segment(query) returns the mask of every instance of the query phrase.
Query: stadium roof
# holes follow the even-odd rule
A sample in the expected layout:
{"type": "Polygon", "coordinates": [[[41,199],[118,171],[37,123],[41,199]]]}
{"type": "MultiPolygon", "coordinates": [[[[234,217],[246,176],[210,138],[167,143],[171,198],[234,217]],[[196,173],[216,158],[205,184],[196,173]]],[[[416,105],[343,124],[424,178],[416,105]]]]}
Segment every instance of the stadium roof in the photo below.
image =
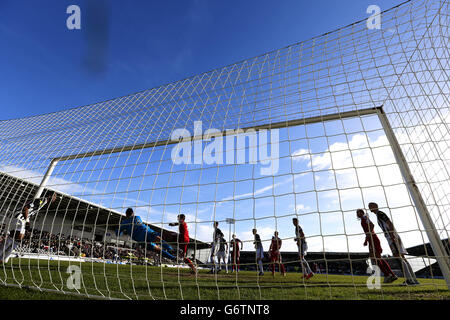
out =
{"type": "MultiPolygon", "coordinates": [[[[44,213],[47,216],[53,216],[57,214],[64,216],[64,220],[75,225],[80,224],[87,226],[95,225],[102,229],[113,230],[117,228],[123,215],[119,212],[79,198],[57,191],[45,188],[43,193],[44,197],[47,192],[55,192],[58,196],[58,200],[51,204],[44,213]]],[[[0,171],[0,214],[5,214],[11,212],[16,211],[27,202],[32,200],[38,188],[37,184],[25,180],[0,171]]],[[[145,222],[144,223],[156,231],[161,233],[164,240],[171,242],[177,242],[177,233],[145,222]]],[[[199,249],[206,248],[210,245],[196,239],[190,238],[190,245],[195,246],[199,249]]]]}
{"type": "MultiPolygon", "coordinates": [[[[328,261],[346,261],[350,260],[357,261],[364,261],[369,258],[369,253],[363,252],[326,252],[308,252],[306,256],[308,260],[318,261],[326,259],[328,261]]],[[[293,251],[288,252],[282,251],[281,252],[284,262],[291,261],[298,261],[298,251],[292,252],[293,251]]],[[[246,259],[254,259],[255,251],[241,251],[241,260],[246,259]]]]}
{"type": "MultiPolygon", "coordinates": [[[[408,248],[407,249],[409,255],[416,256],[430,256],[433,258],[434,254],[431,246],[430,243],[425,243],[427,244],[422,244],[408,248]]],[[[447,255],[450,255],[450,245],[449,238],[445,239],[442,239],[442,241],[443,245],[447,252],[447,255]]]]}

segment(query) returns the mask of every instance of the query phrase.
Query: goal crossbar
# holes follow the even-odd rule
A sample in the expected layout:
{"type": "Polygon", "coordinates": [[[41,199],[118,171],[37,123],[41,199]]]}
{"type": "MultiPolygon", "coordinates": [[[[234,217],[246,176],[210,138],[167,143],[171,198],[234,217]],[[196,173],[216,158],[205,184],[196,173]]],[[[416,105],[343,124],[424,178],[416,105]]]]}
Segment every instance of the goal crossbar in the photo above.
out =
{"type": "MultiPolygon", "coordinates": [[[[317,116],[296,119],[283,121],[255,126],[251,126],[233,129],[236,130],[245,130],[243,131],[252,130],[277,129],[322,122],[330,121],[361,116],[377,114],[377,111],[383,107],[376,107],[374,108],[369,108],[365,109],[348,111],[340,113],[328,114],[317,116]]],[[[88,152],[68,155],[55,158],[51,161],[64,161],[109,154],[131,151],[168,145],[179,143],[181,141],[168,139],[159,141],[140,144],[117,147],[107,149],[88,152]]],[[[229,133],[225,130],[217,133],[196,135],[190,138],[192,140],[205,140],[214,137],[226,136],[229,133]]]]}
{"type": "MultiPolygon", "coordinates": [[[[139,144],[111,148],[62,156],[58,157],[52,159],[34,197],[35,200],[40,197],[52,173],[58,162],[78,159],[111,154],[151,148],[179,143],[179,140],[167,139],[163,140],[139,144]]],[[[336,120],[361,116],[377,114],[377,111],[383,107],[375,107],[371,108],[353,110],[340,113],[327,114],[318,116],[307,117],[254,126],[250,126],[241,128],[233,129],[235,130],[240,129],[244,131],[249,130],[277,129],[309,124],[336,120]]],[[[214,137],[226,136],[232,129],[208,134],[196,135],[190,138],[191,141],[204,140],[214,137]]]]}

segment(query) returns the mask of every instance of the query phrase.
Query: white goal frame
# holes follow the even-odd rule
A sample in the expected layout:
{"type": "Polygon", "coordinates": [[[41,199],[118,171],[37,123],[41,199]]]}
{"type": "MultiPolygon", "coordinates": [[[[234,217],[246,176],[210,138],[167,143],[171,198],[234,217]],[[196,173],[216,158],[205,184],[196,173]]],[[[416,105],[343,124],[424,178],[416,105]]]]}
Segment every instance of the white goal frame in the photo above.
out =
{"type": "MultiPolygon", "coordinates": [[[[257,126],[241,128],[245,130],[251,129],[255,130],[283,128],[348,118],[354,118],[367,115],[377,115],[390,145],[404,181],[424,227],[434,253],[434,257],[438,263],[446,282],[448,288],[450,291],[450,261],[447,257],[446,251],[438,234],[425,202],[417,186],[399,143],[390,124],[387,116],[382,107],[378,107],[344,112],[291,120],[257,126]]],[[[70,155],[63,156],[52,159],[33,199],[40,197],[58,162],[103,155],[163,146],[180,142],[176,140],[162,140],[162,141],[119,147],[70,155]]],[[[203,140],[215,136],[226,136],[226,131],[211,135],[199,135],[192,137],[192,140],[203,140]]]]}

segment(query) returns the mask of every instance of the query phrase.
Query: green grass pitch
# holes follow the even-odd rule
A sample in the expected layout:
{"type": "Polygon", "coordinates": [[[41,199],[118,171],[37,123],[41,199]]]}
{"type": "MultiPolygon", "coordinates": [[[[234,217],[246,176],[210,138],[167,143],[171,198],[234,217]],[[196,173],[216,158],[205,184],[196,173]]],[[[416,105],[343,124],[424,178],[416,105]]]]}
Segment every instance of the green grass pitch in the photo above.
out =
{"type": "MultiPolygon", "coordinates": [[[[270,272],[266,272],[264,276],[258,277],[256,272],[246,271],[226,274],[224,270],[216,275],[207,273],[207,270],[201,270],[197,276],[190,274],[188,269],[105,264],[101,263],[72,263],[81,267],[82,281],[79,293],[109,298],[130,299],[168,299],[211,300],[224,299],[231,300],[248,299],[252,300],[277,299],[381,299],[440,299],[450,300],[450,292],[447,288],[444,280],[436,279],[420,279],[421,285],[413,287],[400,286],[404,279],[400,278],[392,284],[382,285],[381,289],[369,290],[366,285],[367,276],[332,275],[318,274],[304,283],[299,273],[289,273],[283,278],[278,272],[273,278],[270,272]]],[[[82,299],[88,298],[55,292],[50,292],[28,289],[27,286],[58,290],[69,293],[77,290],[69,290],[66,285],[69,275],[66,270],[70,262],[64,262],[22,259],[12,259],[8,264],[0,267],[0,299],[82,299]],[[20,285],[24,288],[17,288],[1,285],[1,283],[20,285]]]]}

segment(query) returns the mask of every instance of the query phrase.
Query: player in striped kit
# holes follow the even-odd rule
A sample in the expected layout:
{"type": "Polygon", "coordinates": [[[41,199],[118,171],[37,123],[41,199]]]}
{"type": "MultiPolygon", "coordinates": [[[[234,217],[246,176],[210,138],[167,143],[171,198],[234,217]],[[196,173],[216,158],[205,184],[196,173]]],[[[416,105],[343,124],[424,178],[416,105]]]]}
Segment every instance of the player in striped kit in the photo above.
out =
{"type": "Polygon", "coordinates": [[[372,263],[377,265],[383,273],[385,277],[384,283],[390,283],[397,280],[397,276],[394,274],[386,260],[381,257],[382,250],[381,245],[379,239],[374,231],[374,225],[366,214],[363,209],[357,209],[357,216],[361,221],[361,225],[363,229],[366,236],[363,246],[369,245],[369,250],[370,256],[372,263]]]}
{"type": "Polygon", "coordinates": [[[307,250],[307,245],[306,241],[305,236],[301,227],[298,222],[298,218],[293,218],[293,224],[295,227],[295,237],[294,241],[296,241],[298,249],[299,260],[300,260],[303,276],[306,280],[310,279],[314,274],[311,269],[308,263],[304,257],[305,257],[307,250]]]}
{"type": "Polygon", "coordinates": [[[407,285],[417,285],[419,284],[413,271],[410,265],[404,255],[408,253],[403,244],[401,239],[388,216],[378,208],[378,204],[372,202],[368,205],[370,211],[376,214],[378,224],[383,231],[392,252],[392,253],[401,263],[404,275],[407,280],[402,284],[407,285]]]}
{"type": "Polygon", "coordinates": [[[30,218],[38,213],[42,208],[48,204],[53,203],[56,199],[56,194],[52,192],[49,196],[36,199],[28,203],[24,206],[20,212],[16,212],[11,218],[9,223],[10,231],[8,237],[5,239],[0,248],[0,263],[7,263],[14,249],[20,244],[23,239],[25,234],[26,224],[30,222],[30,218]]]}
{"type": "Polygon", "coordinates": [[[255,247],[256,251],[256,261],[259,267],[259,276],[263,276],[264,274],[263,265],[262,261],[264,257],[264,251],[260,236],[257,233],[257,229],[253,229],[252,232],[254,236],[254,241],[253,243],[255,247]]]}

